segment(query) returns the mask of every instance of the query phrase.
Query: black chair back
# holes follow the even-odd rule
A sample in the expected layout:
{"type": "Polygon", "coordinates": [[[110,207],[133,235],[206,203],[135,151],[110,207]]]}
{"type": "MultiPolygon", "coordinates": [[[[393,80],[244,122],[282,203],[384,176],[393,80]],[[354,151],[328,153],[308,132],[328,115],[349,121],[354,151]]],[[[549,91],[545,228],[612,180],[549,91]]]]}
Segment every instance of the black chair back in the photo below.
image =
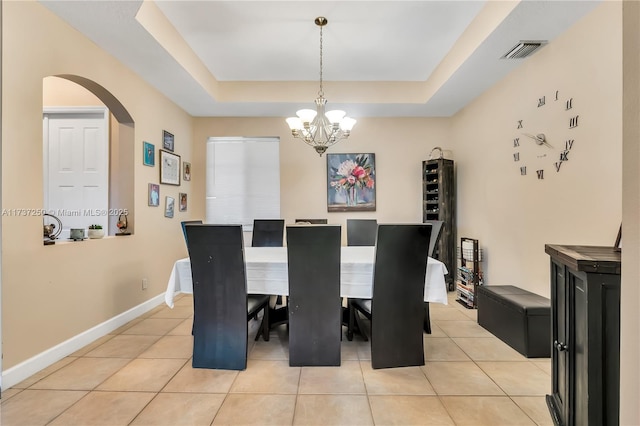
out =
{"type": "Polygon", "coordinates": [[[189,221],[182,221],[181,224],[182,229],[185,240],[185,242],[188,248],[188,240],[186,232],[186,226],[194,224],[201,224],[204,222],[201,220],[191,220],[189,221]]]}
{"type": "Polygon", "coordinates": [[[434,255],[436,254],[435,251],[440,238],[444,223],[444,221],[434,220],[427,220],[423,222],[426,224],[431,224],[432,228],[429,247],[429,257],[435,258],[434,255]]]}
{"type": "Polygon", "coordinates": [[[378,225],[374,268],[371,329],[372,368],[385,368],[424,365],[423,330],[424,302],[424,290],[431,228],[430,224],[412,224],[378,225]]]}
{"type": "MultiPolygon", "coordinates": [[[[429,257],[435,258],[439,258],[439,253],[435,253],[443,230],[444,221],[434,220],[425,220],[424,223],[432,225],[432,229],[431,234],[429,248],[429,257]]],[[[429,302],[424,302],[424,326],[423,328],[425,333],[431,334],[430,313],[429,306],[429,302]]]]}
{"type": "Polygon", "coordinates": [[[325,219],[295,219],[295,223],[298,224],[327,224],[329,220],[325,219]]]}
{"type": "Polygon", "coordinates": [[[376,242],[377,224],[377,219],[347,219],[347,246],[374,246],[376,242]]]}
{"type": "Polygon", "coordinates": [[[203,368],[241,370],[246,369],[248,328],[247,323],[247,289],[244,258],[242,225],[191,225],[186,227],[193,283],[194,315],[193,337],[194,343],[192,364],[194,368],[203,368]]]}
{"type": "Polygon", "coordinates": [[[340,349],[341,340],[342,312],[340,293],[341,228],[338,224],[325,226],[287,226],[287,242],[289,289],[289,361],[291,366],[339,366],[341,362],[340,349]]]}
{"type": "Polygon", "coordinates": [[[252,241],[252,247],[282,247],[284,239],[284,219],[255,219],[253,224],[252,241]]]}

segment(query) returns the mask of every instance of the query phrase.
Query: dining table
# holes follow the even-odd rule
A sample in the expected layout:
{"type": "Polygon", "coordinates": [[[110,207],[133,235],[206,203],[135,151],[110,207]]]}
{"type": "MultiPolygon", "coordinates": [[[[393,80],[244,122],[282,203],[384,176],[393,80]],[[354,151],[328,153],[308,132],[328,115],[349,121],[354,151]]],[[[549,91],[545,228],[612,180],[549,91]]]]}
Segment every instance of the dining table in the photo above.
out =
{"type": "MultiPolygon", "coordinates": [[[[287,296],[289,291],[288,282],[287,247],[244,247],[244,253],[246,272],[247,292],[251,294],[262,294],[287,296]]],[[[342,246],[341,250],[340,297],[370,299],[373,293],[373,277],[375,258],[375,246],[342,246]]],[[[449,273],[444,263],[430,257],[428,257],[425,277],[424,302],[448,304],[447,285],[444,276],[449,273]]],[[[175,295],[181,293],[193,293],[193,287],[190,262],[189,258],[178,259],[174,264],[169,278],[165,295],[165,303],[173,309],[175,295]]]]}

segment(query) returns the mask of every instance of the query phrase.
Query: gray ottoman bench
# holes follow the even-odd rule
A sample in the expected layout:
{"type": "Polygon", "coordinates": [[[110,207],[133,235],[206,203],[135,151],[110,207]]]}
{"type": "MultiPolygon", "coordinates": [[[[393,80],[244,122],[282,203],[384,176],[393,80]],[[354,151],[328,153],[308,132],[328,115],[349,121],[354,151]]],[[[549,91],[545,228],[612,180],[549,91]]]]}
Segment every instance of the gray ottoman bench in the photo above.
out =
{"type": "Polygon", "coordinates": [[[536,357],[550,357],[551,349],[550,300],[541,296],[514,286],[477,286],[477,294],[478,324],[486,329],[523,355],[529,358],[536,357]]]}

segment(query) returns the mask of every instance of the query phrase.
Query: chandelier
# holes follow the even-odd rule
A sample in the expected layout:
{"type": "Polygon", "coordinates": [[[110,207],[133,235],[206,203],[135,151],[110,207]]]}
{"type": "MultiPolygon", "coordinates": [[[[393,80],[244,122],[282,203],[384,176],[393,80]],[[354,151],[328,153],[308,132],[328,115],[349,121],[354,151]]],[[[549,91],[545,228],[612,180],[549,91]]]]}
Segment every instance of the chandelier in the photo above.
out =
{"type": "Polygon", "coordinates": [[[291,117],[286,119],[294,137],[302,139],[304,142],[313,147],[320,156],[331,146],[343,139],[347,139],[350,135],[351,130],[355,124],[357,120],[347,117],[345,111],[339,110],[333,110],[325,113],[325,106],[327,101],[324,97],[323,86],[323,55],[323,28],[328,22],[325,17],[317,17],[314,22],[320,27],[320,87],[318,92],[318,96],[315,100],[316,110],[310,109],[301,109],[296,112],[297,117],[291,117]]]}

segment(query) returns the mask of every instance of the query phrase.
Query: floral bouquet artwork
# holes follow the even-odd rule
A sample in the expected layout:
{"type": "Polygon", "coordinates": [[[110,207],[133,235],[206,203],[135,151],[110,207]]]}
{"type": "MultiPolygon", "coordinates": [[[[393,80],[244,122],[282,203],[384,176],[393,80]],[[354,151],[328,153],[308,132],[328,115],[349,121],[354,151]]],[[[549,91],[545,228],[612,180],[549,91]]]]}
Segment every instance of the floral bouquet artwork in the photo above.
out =
{"type": "Polygon", "coordinates": [[[376,207],[375,190],[375,154],[327,154],[327,203],[329,212],[360,211],[375,211],[376,207]]]}

